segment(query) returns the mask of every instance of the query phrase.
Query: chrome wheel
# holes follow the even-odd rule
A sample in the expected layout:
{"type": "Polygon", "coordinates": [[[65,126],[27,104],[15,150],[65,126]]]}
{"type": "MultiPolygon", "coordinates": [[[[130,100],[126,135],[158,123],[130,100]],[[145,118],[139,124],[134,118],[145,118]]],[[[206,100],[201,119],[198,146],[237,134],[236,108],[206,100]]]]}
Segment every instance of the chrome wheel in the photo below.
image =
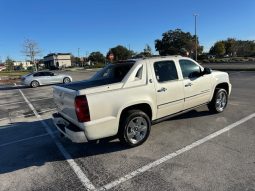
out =
{"type": "Polygon", "coordinates": [[[129,123],[128,122],[127,131],[127,137],[130,142],[134,144],[136,144],[142,141],[146,136],[148,129],[148,124],[146,120],[142,117],[136,117],[132,119],[131,119],[129,123]]]}
{"type": "Polygon", "coordinates": [[[217,96],[216,101],[215,105],[216,103],[216,110],[221,112],[222,111],[223,111],[227,103],[227,94],[226,96],[225,92],[220,92],[217,96]]]}
{"type": "Polygon", "coordinates": [[[34,89],[35,88],[39,86],[39,82],[35,81],[32,81],[31,85],[34,89]]]}
{"type": "Polygon", "coordinates": [[[64,78],[63,82],[66,83],[70,83],[72,81],[68,78],[64,78]]]}

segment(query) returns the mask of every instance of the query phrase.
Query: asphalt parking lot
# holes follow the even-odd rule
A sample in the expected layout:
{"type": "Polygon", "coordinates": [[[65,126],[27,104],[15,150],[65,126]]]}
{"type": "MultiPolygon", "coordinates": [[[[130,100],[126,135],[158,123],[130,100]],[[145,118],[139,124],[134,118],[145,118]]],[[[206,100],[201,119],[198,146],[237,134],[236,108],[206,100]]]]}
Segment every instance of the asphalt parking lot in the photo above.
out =
{"type": "MultiPolygon", "coordinates": [[[[52,86],[45,86],[34,89],[11,84],[4,86],[0,86],[0,190],[128,190],[140,190],[144,191],[151,190],[198,190],[255,191],[255,76],[255,72],[229,72],[233,88],[227,109],[221,114],[212,115],[205,106],[198,109],[157,124],[152,127],[150,136],[146,143],[136,148],[128,148],[120,144],[118,140],[102,141],[95,143],[75,144],[65,139],[59,137],[51,121],[51,115],[56,111],[52,96],[52,86]]],[[[75,80],[86,79],[94,72],[78,73],[71,73],[75,80]]]]}

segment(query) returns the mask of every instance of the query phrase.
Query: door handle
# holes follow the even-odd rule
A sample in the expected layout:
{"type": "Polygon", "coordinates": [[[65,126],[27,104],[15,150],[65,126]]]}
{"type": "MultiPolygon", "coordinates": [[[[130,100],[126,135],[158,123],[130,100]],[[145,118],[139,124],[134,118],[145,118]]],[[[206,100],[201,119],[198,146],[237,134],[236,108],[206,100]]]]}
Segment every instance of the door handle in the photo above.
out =
{"type": "Polygon", "coordinates": [[[156,91],[158,92],[165,92],[167,89],[163,87],[160,89],[156,91]]]}
{"type": "Polygon", "coordinates": [[[187,83],[189,84],[185,84],[185,88],[186,87],[192,86],[192,83],[187,83]]]}

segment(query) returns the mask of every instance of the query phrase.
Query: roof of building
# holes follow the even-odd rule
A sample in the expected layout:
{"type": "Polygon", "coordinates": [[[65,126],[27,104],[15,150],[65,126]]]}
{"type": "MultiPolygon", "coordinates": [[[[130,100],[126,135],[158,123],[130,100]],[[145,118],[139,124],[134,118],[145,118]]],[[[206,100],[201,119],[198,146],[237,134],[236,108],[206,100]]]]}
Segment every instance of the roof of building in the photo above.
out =
{"type": "Polygon", "coordinates": [[[44,58],[52,56],[65,55],[71,55],[71,53],[51,53],[45,56],[44,57],[44,58]]]}

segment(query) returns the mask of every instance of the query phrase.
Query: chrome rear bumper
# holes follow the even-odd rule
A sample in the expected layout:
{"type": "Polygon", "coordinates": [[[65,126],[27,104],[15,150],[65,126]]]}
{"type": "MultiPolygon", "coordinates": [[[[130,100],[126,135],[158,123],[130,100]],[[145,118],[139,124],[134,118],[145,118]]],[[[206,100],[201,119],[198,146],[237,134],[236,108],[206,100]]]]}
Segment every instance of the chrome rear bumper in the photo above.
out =
{"type": "Polygon", "coordinates": [[[54,113],[53,116],[53,122],[56,127],[65,137],[69,138],[72,142],[77,143],[81,143],[88,142],[88,141],[85,135],[84,131],[83,131],[78,127],[71,123],[65,119],[59,114],[58,113],[54,113]]]}

